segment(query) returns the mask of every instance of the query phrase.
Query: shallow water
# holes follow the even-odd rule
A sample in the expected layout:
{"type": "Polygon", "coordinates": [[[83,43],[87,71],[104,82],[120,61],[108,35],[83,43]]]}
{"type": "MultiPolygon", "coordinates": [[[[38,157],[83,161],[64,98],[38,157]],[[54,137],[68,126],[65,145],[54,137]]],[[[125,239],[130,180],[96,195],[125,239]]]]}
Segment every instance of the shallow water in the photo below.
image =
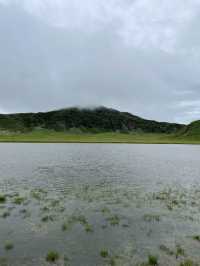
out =
{"type": "Polygon", "coordinates": [[[195,262],[200,261],[200,242],[194,236],[200,236],[200,147],[185,145],[141,145],[95,144],[0,144],[0,195],[4,195],[6,200],[0,203],[0,265],[22,266],[27,265],[48,265],[46,258],[47,253],[52,250],[58,252],[60,259],[54,264],[59,265],[85,266],[104,265],[140,265],[148,260],[148,255],[154,255],[158,257],[159,265],[178,265],[187,259],[191,259],[195,262]],[[8,241],[13,244],[13,248],[8,250],[4,247],[8,241]],[[108,255],[105,259],[100,254],[102,250],[108,251],[108,255]]]}

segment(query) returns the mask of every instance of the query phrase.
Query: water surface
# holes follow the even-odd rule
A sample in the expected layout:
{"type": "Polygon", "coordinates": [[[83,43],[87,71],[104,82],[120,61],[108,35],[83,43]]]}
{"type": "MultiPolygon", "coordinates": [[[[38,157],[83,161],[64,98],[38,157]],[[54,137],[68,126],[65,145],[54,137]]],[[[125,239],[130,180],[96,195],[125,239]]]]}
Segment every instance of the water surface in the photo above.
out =
{"type": "Polygon", "coordinates": [[[77,144],[0,144],[0,195],[5,195],[7,201],[0,203],[0,264],[16,266],[31,265],[47,265],[46,256],[50,250],[57,251],[61,257],[55,265],[91,266],[98,265],[140,265],[148,260],[148,255],[152,254],[158,257],[160,265],[178,265],[187,259],[200,262],[200,241],[193,238],[200,235],[200,146],[180,145],[77,144]],[[14,247],[10,250],[6,250],[5,246],[8,241],[12,243],[14,247]],[[108,251],[108,257],[104,258],[100,255],[102,250],[108,251]]]}

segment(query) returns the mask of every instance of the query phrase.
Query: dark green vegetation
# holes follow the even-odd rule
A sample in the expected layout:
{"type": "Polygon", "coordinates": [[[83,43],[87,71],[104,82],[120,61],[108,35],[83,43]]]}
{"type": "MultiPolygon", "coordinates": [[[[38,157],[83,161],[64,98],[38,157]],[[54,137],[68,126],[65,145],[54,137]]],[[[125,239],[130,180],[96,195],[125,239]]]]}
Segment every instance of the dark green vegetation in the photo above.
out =
{"type": "Polygon", "coordinates": [[[106,249],[102,249],[100,253],[101,257],[105,258],[109,256],[109,253],[106,249]]]}
{"type": "Polygon", "coordinates": [[[89,133],[110,132],[122,132],[141,131],[147,133],[173,133],[183,128],[183,125],[171,123],[159,122],[143,119],[139,117],[126,112],[120,112],[116,110],[110,109],[104,107],[100,107],[95,109],[85,109],[71,108],[54,111],[43,113],[28,113],[20,114],[0,115],[0,126],[1,130],[7,130],[13,132],[29,132],[35,129],[43,129],[59,131],[61,132],[70,131],[73,133],[84,133],[91,132],[89,133]]]}
{"type": "Polygon", "coordinates": [[[5,203],[6,201],[6,196],[4,195],[0,195],[0,203],[5,203]]]}
{"type": "Polygon", "coordinates": [[[182,128],[182,130],[180,130],[179,135],[180,136],[187,138],[196,139],[200,140],[200,120],[193,122],[187,126],[182,128]]]}
{"type": "Polygon", "coordinates": [[[149,265],[154,265],[152,266],[158,265],[158,258],[157,257],[153,255],[149,255],[148,260],[149,265]]]}
{"type": "Polygon", "coordinates": [[[28,113],[20,114],[0,115],[0,142],[50,142],[71,143],[75,142],[86,143],[170,143],[196,144],[200,143],[200,121],[194,122],[187,126],[186,125],[171,123],[159,122],[143,119],[126,112],[121,112],[103,107],[101,107],[94,109],[87,109],[71,108],[43,113],[28,113]]]}
{"type": "Polygon", "coordinates": [[[5,246],[4,246],[6,250],[12,250],[14,247],[13,243],[9,241],[8,240],[5,244],[5,246]]]}
{"type": "Polygon", "coordinates": [[[50,262],[54,262],[58,260],[59,259],[59,255],[58,252],[54,251],[50,251],[47,255],[46,257],[46,261],[50,262]]]}

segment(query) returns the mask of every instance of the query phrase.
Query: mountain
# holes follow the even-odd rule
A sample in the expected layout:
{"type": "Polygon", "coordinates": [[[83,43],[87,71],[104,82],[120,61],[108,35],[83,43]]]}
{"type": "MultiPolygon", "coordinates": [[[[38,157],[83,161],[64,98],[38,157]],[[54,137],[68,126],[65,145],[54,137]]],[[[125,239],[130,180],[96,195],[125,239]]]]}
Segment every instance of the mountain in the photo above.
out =
{"type": "Polygon", "coordinates": [[[118,131],[121,132],[126,132],[139,131],[149,133],[174,133],[184,129],[185,126],[181,124],[170,123],[162,122],[158,122],[151,120],[144,119],[127,112],[122,112],[113,109],[102,107],[91,109],[69,108],[47,112],[33,113],[5,114],[0,114],[0,130],[3,131],[22,132],[26,132],[31,131],[35,129],[45,129],[59,131],[67,131],[73,129],[79,130],[79,132],[114,132],[118,131]]]}

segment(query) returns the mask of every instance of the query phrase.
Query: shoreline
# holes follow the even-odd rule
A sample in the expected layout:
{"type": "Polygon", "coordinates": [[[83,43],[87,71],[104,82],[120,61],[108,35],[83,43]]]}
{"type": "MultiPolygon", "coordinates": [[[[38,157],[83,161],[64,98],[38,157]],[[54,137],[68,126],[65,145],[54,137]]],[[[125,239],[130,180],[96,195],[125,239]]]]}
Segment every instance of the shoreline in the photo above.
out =
{"type": "Polygon", "coordinates": [[[10,144],[14,143],[29,144],[27,143],[34,144],[132,144],[136,145],[137,144],[156,145],[200,145],[200,142],[188,142],[184,141],[176,142],[147,142],[138,142],[134,141],[130,142],[121,141],[61,141],[63,140],[57,141],[59,140],[51,141],[30,140],[0,140],[0,144],[6,143],[10,143],[10,144]]]}
{"type": "Polygon", "coordinates": [[[52,143],[71,144],[75,143],[90,144],[170,144],[200,145],[200,139],[197,137],[177,136],[172,134],[143,133],[136,133],[132,134],[122,133],[109,132],[103,133],[96,133],[76,134],[72,134],[63,132],[45,131],[35,131],[27,133],[16,133],[4,135],[0,135],[0,143],[52,143]]]}

